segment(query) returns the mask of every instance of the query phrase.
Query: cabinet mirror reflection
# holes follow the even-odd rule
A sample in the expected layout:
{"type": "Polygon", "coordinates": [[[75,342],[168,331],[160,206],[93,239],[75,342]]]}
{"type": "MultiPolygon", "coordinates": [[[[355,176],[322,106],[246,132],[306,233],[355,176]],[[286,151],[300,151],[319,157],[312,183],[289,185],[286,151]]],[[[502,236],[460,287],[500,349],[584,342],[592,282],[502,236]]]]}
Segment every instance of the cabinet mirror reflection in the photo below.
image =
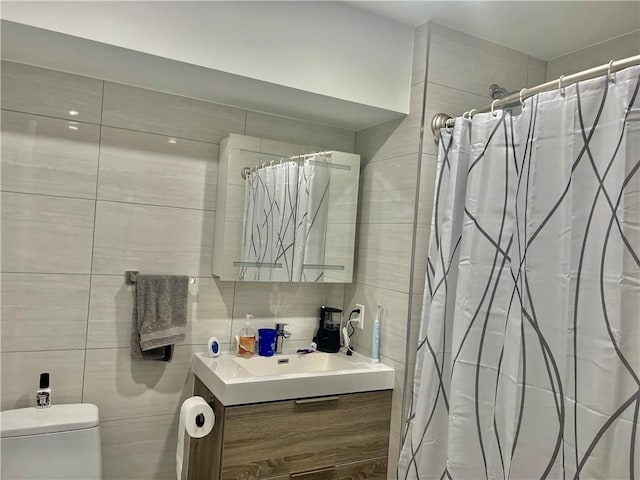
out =
{"type": "Polygon", "coordinates": [[[213,263],[212,273],[222,280],[235,281],[269,282],[352,283],[360,161],[359,155],[233,134],[222,141],[220,151],[213,263]]]}

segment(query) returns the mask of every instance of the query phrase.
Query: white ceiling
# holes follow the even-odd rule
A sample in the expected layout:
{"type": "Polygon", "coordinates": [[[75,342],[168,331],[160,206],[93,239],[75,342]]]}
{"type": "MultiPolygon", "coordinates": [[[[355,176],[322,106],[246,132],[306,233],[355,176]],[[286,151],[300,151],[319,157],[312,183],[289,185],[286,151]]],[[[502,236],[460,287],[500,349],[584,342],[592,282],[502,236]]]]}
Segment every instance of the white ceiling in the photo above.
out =
{"type": "Polygon", "coordinates": [[[423,24],[429,19],[464,32],[548,61],[575,51],[640,29],[640,1],[349,1],[348,4],[413,27],[423,24]]]}

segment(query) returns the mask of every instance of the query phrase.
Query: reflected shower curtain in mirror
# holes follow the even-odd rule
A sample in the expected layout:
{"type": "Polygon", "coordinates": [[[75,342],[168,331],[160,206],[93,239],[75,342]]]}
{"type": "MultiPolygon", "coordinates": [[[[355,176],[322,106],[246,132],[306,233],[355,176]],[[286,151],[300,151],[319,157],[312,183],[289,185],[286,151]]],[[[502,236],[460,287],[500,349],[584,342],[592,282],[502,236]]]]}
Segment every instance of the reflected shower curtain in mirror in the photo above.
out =
{"type": "Polygon", "coordinates": [[[398,479],[628,479],[639,478],[640,338],[640,66],[529,98],[519,116],[505,110],[457,120],[452,132],[440,133],[437,181],[412,403],[398,468],[398,479]]]}
{"type": "Polygon", "coordinates": [[[322,277],[323,269],[316,267],[323,264],[326,241],[324,234],[328,215],[328,193],[330,185],[330,173],[325,156],[316,156],[305,160],[301,166],[293,160],[257,169],[246,176],[243,224],[242,267],[240,278],[244,281],[303,282],[319,281],[322,277]]]}
{"type": "Polygon", "coordinates": [[[330,180],[330,169],[327,158],[323,156],[318,156],[311,159],[305,160],[304,168],[301,167],[299,185],[299,199],[297,221],[298,227],[297,236],[300,240],[297,245],[294,261],[296,275],[300,271],[300,277],[297,281],[308,282],[317,282],[321,280],[324,274],[329,198],[330,180]]]}

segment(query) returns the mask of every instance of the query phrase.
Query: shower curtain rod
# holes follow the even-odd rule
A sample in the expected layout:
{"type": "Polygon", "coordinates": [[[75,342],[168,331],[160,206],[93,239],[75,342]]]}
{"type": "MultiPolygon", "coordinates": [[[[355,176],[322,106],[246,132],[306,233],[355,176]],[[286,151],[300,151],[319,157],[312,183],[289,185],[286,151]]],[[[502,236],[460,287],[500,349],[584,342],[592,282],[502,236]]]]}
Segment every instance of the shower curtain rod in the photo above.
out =
{"type": "MultiPolygon", "coordinates": [[[[498,107],[504,107],[514,103],[519,103],[523,100],[541,92],[548,91],[558,88],[563,88],[571,84],[590,79],[606,74],[610,75],[618,71],[631,66],[640,65],[640,55],[637,55],[616,61],[612,61],[606,64],[569,75],[563,75],[556,79],[530,88],[525,88],[502,99],[496,100],[492,103],[481,108],[475,109],[468,112],[469,117],[477,113],[489,112],[498,107]]],[[[455,119],[449,115],[444,113],[438,113],[431,119],[431,129],[437,140],[437,132],[442,128],[449,127],[453,127],[455,119]]]]}
{"type": "MultiPolygon", "coordinates": [[[[302,161],[310,157],[318,156],[331,157],[332,155],[332,151],[322,151],[313,153],[297,155],[286,157],[279,156],[279,161],[273,160],[269,162],[265,162],[257,165],[253,167],[243,167],[241,171],[241,176],[245,181],[247,175],[252,171],[256,171],[260,169],[268,166],[272,166],[278,163],[282,164],[283,160],[288,161],[302,161]]],[[[258,152],[250,152],[262,155],[266,153],[258,152]]],[[[277,156],[272,154],[266,154],[272,156],[277,156]]],[[[249,150],[242,150],[245,151],[251,151],[249,150]]]]}

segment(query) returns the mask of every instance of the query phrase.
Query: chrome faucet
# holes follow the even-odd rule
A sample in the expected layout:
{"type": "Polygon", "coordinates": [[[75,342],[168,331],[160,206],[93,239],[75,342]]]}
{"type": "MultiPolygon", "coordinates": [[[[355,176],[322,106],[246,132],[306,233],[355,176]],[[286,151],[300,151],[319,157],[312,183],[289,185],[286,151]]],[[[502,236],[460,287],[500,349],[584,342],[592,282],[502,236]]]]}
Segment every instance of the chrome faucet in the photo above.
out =
{"type": "Polygon", "coordinates": [[[283,340],[290,338],[291,335],[289,331],[284,330],[284,327],[289,324],[283,323],[276,323],[275,329],[277,333],[276,334],[276,345],[275,354],[282,354],[283,340]]]}

